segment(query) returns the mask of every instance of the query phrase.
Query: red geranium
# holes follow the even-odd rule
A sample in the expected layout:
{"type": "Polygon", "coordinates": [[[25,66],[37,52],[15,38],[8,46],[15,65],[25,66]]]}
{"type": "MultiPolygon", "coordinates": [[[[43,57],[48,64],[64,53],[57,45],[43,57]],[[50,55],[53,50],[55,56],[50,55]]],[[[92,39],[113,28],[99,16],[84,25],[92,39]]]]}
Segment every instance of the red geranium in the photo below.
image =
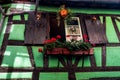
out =
{"type": "Polygon", "coordinates": [[[57,39],[61,39],[61,36],[59,35],[56,36],[57,39]]]}
{"type": "Polygon", "coordinates": [[[86,39],[83,41],[88,42],[90,41],[86,39]]]}
{"type": "Polygon", "coordinates": [[[51,41],[54,42],[56,41],[56,38],[51,38],[51,41]]]}
{"type": "Polygon", "coordinates": [[[49,40],[45,40],[44,43],[45,44],[51,43],[53,41],[49,40]]]}
{"type": "Polygon", "coordinates": [[[85,34],[83,36],[84,39],[89,37],[85,34]]]}
{"type": "Polygon", "coordinates": [[[38,48],[38,52],[43,52],[42,48],[38,48]]]}

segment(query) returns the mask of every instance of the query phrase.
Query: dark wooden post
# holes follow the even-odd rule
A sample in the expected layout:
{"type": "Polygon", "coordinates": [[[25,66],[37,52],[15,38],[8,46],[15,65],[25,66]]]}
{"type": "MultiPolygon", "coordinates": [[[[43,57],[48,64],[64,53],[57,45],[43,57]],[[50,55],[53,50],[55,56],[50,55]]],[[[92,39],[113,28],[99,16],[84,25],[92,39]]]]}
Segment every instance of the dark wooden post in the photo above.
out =
{"type": "Polygon", "coordinates": [[[39,1],[41,0],[36,0],[35,9],[35,13],[36,15],[37,11],[39,5],[39,1]]]}

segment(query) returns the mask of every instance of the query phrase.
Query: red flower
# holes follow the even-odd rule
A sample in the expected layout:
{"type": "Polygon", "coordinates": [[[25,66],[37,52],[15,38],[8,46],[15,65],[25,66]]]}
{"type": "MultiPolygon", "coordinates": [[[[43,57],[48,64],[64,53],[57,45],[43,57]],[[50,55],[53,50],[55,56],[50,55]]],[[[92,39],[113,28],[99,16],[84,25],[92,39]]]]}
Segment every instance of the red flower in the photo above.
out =
{"type": "Polygon", "coordinates": [[[56,41],[56,38],[51,38],[51,41],[54,42],[56,41]]]}
{"type": "Polygon", "coordinates": [[[59,35],[56,36],[57,39],[61,39],[61,36],[59,35]]]}
{"type": "Polygon", "coordinates": [[[42,48],[38,48],[38,52],[43,52],[42,48]]]}
{"type": "Polygon", "coordinates": [[[48,43],[46,39],[44,42],[44,44],[47,44],[48,43]]]}
{"type": "Polygon", "coordinates": [[[89,37],[85,34],[84,36],[83,34],[83,38],[87,38],[89,37]]]}
{"type": "Polygon", "coordinates": [[[49,40],[45,40],[44,43],[45,44],[51,43],[53,41],[49,40]]]}
{"type": "Polygon", "coordinates": [[[90,41],[86,39],[83,41],[88,42],[90,41]]]}
{"type": "Polygon", "coordinates": [[[51,40],[47,40],[47,43],[51,43],[53,41],[51,40]]]}
{"type": "Polygon", "coordinates": [[[70,37],[70,35],[66,35],[66,37],[70,37]]]}

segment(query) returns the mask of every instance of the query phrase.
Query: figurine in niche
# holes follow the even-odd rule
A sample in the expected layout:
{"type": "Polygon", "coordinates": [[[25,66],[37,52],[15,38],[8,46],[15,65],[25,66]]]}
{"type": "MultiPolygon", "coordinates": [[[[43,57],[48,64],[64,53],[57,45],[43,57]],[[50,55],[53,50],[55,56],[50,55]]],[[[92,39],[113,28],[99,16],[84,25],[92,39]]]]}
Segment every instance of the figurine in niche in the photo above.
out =
{"type": "Polygon", "coordinates": [[[96,23],[97,18],[94,16],[92,18],[92,22],[95,23],[96,23]]]}
{"type": "Polygon", "coordinates": [[[75,27],[76,26],[73,26],[69,27],[69,30],[71,34],[77,34],[77,32],[75,31],[77,31],[75,27]]]}
{"type": "Polygon", "coordinates": [[[93,16],[92,19],[92,23],[95,24],[99,25],[100,23],[100,21],[95,17],[97,16],[93,16]]]}
{"type": "Polygon", "coordinates": [[[37,13],[36,18],[38,20],[40,20],[41,17],[41,13],[37,13]]]}

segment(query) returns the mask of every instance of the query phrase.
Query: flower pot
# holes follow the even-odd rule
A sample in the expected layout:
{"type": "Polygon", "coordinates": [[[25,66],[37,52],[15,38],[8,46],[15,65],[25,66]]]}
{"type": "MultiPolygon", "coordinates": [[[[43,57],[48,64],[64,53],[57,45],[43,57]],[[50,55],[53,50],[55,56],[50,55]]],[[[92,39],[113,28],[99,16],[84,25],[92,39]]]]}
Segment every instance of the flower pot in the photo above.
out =
{"type": "Polygon", "coordinates": [[[93,55],[93,48],[91,48],[88,50],[84,50],[74,51],[70,52],[67,48],[55,48],[51,50],[47,50],[46,53],[46,54],[50,55],[48,54],[59,55],[57,54],[69,55],[69,54],[72,55],[93,55]]]}
{"type": "Polygon", "coordinates": [[[88,49],[90,50],[85,50],[73,51],[72,54],[75,55],[93,55],[94,54],[93,49],[93,48],[88,49]]]}
{"type": "Polygon", "coordinates": [[[46,53],[47,54],[66,54],[64,55],[70,54],[70,51],[68,49],[64,48],[55,48],[51,50],[47,50],[46,53]]]}

